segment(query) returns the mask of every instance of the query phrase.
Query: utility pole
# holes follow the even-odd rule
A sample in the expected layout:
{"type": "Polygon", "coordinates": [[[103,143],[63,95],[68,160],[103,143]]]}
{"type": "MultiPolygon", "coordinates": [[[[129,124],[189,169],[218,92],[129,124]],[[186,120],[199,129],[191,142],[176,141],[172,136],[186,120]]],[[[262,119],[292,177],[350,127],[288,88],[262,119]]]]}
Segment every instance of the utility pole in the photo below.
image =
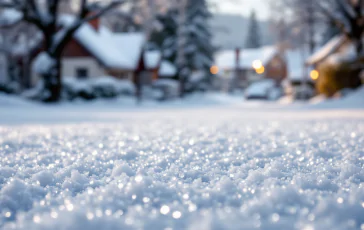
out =
{"type": "Polygon", "coordinates": [[[185,29],[186,17],[186,12],[187,4],[188,0],[178,0],[176,4],[178,8],[179,15],[178,20],[177,41],[177,61],[176,59],[178,69],[180,88],[180,97],[183,98],[184,96],[185,86],[185,82],[189,74],[190,74],[188,70],[186,65],[185,54],[184,50],[186,45],[185,29]]]}

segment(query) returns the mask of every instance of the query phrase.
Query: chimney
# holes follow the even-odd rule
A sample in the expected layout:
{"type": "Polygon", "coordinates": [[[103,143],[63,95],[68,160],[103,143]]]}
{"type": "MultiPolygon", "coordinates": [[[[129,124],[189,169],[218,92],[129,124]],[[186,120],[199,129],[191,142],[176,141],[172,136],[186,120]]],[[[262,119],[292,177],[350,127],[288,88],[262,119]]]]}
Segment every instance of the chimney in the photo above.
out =
{"type": "Polygon", "coordinates": [[[238,46],[235,50],[235,66],[236,70],[238,70],[240,66],[240,52],[241,52],[239,47],[238,46]]]}

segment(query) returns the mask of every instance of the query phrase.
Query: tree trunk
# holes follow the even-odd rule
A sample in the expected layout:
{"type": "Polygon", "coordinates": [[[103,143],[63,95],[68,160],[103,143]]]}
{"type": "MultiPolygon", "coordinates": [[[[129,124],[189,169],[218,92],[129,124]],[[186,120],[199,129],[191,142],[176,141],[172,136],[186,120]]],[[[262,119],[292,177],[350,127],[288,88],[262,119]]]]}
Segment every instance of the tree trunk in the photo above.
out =
{"type": "Polygon", "coordinates": [[[54,103],[59,101],[61,98],[61,92],[62,88],[61,79],[61,62],[60,58],[56,57],[54,59],[55,61],[55,65],[51,68],[49,72],[43,75],[44,82],[45,92],[44,102],[54,103]]]}
{"type": "Polygon", "coordinates": [[[360,38],[356,43],[356,51],[357,57],[359,57],[360,59],[361,55],[363,55],[363,49],[364,51],[363,43],[360,38]]]}

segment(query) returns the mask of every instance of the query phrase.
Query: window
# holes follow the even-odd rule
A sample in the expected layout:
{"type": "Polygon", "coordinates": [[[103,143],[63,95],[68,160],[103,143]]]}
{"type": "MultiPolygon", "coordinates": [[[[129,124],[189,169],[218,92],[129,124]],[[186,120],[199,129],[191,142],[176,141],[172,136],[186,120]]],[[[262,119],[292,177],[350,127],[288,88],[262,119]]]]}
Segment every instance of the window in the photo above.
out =
{"type": "Polygon", "coordinates": [[[76,77],[79,79],[84,79],[88,78],[88,69],[86,68],[77,68],[76,71],[76,77]]]}

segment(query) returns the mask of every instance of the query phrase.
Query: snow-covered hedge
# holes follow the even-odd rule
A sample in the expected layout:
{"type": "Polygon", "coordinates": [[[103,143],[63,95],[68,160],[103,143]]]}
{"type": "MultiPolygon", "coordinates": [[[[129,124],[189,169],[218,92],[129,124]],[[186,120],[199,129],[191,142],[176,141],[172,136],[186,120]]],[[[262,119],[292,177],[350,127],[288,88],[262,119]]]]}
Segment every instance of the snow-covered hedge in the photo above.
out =
{"type": "Polygon", "coordinates": [[[179,82],[175,80],[171,79],[158,79],[160,80],[156,80],[153,84],[153,88],[156,90],[157,90],[161,91],[162,94],[159,100],[165,100],[170,99],[177,98],[179,94],[179,82]]]}
{"type": "Polygon", "coordinates": [[[62,79],[63,89],[63,96],[65,99],[72,100],[76,98],[82,98],[88,100],[98,98],[112,98],[116,97],[120,95],[125,95],[132,96],[135,92],[135,87],[133,83],[127,80],[120,80],[107,76],[93,79],[77,79],[73,77],[65,77],[62,79]]]}

